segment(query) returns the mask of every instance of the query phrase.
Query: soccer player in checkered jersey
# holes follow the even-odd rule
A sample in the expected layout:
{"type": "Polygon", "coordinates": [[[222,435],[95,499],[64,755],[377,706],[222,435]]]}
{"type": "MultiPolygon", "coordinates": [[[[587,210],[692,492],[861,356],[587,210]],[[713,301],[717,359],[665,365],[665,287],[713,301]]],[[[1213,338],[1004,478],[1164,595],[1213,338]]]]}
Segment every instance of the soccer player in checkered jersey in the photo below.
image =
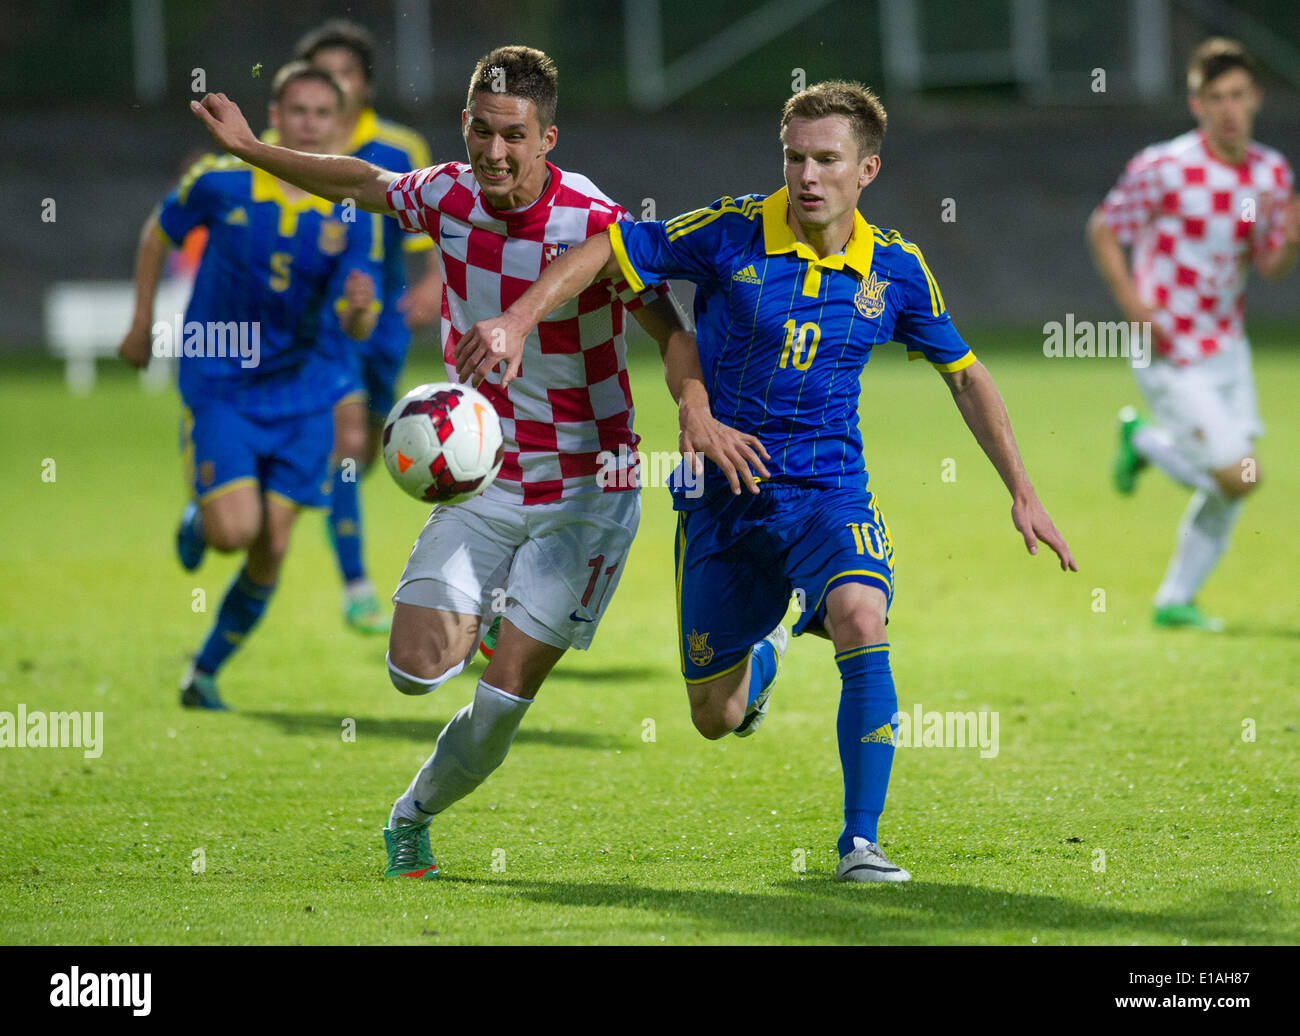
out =
{"type": "MultiPolygon", "coordinates": [[[[594,286],[528,336],[522,373],[506,386],[498,376],[480,385],[499,413],[505,439],[504,462],[495,483],[476,499],[435,510],[414,547],[396,592],[388,661],[391,680],[403,693],[426,694],[462,671],[492,621],[498,598],[506,603],[495,650],[469,705],[457,712],[440,735],[434,752],[393,807],[385,833],[389,877],[434,877],[439,873],[429,845],[428,821],[470,792],[503,762],[521,720],[549,671],[569,647],[587,648],[617,586],[640,516],[634,435],[622,316],[629,310],[660,345],[670,389],[677,399],[703,384],[694,339],[667,289],[644,290],[637,296],[615,277],[594,286]]],[[[444,285],[442,330],[445,359],[454,375],[454,346],[473,324],[507,308],[561,252],[629,216],[584,176],[559,169],[545,159],[557,142],[555,65],[544,53],[513,45],[496,49],[477,62],[461,122],[469,161],[446,163],[400,176],[354,157],[309,155],[262,143],[250,131],[236,105],[219,93],[191,106],[225,150],[328,199],[352,198],[365,210],[395,214],[408,231],[428,232],[439,248],[444,285]]],[[[738,472],[762,467],[757,441],[698,413],[683,425],[683,445],[714,459],[739,489],[738,472]]]]}
{"type": "Polygon", "coordinates": [[[1243,326],[1245,281],[1251,263],[1266,279],[1281,279],[1293,269],[1300,244],[1300,201],[1293,197],[1293,172],[1281,153],[1252,141],[1252,126],[1262,98],[1251,58],[1238,42],[1219,38],[1207,40],[1193,53],[1188,72],[1189,104],[1198,128],[1140,151],[1091,218],[1087,233],[1096,263],[1128,321],[1152,323],[1156,355],[1134,373],[1153,420],[1142,419],[1132,406],[1121,410],[1113,479],[1120,493],[1133,493],[1138,473],[1150,463],[1195,491],[1178,529],[1174,555],[1154,600],[1155,625],[1220,631],[1222,621],[1204,616],[1194,599],[1227,546],[1245,499],[1260,484],[1254,442],[1262,434],[1247,338],[1243,326]],[[1131,270],[1122,247],[1132,247],[1131,270]]]}
{"type": "Polygon", "coordinates": [[[866,222],[856,208],[863,189],[879,174],[886,114],[875,94],[858,84],[828,81],[789,98],[780,121],[785,185],[773,194],[725,198],[667,221],[617,222],[558,261],[500,317],[477,324],[456,349],[459,372],[483,374],[503,362],[514,371],[522,343],[540,318],[604,277],[624,277],[634,288],[676,277],[694,282],[698,353],[708,384],[682,400],[681,411],[702,406],[766,446],[760,493],[742,494],[715,468],[706,466],[703,494],[688,492],[684,477],[674,479],[673,503],[680,516],[675,550],[681,664],[694,725],[706,739],[751,735],[763,720],[789,635],[782,623],[792,591],[801,589],[808,605],[792,630],[831,639],[841,680],[836,732],[843,774],[843,817],[836,881],[901,882],[911,874],[885,857],[876,840],[895,750],[898,708],[885,626],[894,588],[893,546],[888,525],[868,484],[858,412],[863,370],[874,348],[895,340],[906,345],[910,358],[928,360],[946,381],[959,410],[1012,495],[1011,517],[1031,554],[1042,540],[1057,554],[1062,570],[1075,570],[1074,560],[1026,475],[1002,399],[990,375],[956,331],[935,280],[915,243],[866,222]]]}

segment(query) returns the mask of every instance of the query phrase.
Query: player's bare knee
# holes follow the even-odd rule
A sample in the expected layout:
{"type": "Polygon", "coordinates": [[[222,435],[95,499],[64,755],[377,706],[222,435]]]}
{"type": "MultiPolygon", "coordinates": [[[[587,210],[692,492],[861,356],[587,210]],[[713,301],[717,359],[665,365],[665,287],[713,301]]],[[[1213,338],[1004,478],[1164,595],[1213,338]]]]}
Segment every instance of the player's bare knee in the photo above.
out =
{"type": "Polygon", "coordinates": [[[259,529],[255,520],[238,516],[204,514],[203,519],[204,537],[209,547],[221,553],[229,553],[249,549],[257,539],[259,529]]]}
{"type": "Polygon", "coordinates": [[[355,466],[364,466],[367,462],[369,440],[364,428],[341,429],[336,435],[335,448],[336,453],[341,460],[351,460],[355,466]]]}
{"type": "Polygon", "coordinates": [[[705,709],[692,710],[692,721],[698,732],[705,738],[711,740],[718,740],[726,736],[739,724],[739,720],[733,723],[729,723],[724,715],[716,711],[705,709]]]}
{"type": "Polygon", "coordinates": [[[1214,472],[1215,481],[1224,495],[1233,500],[1240,499],[1254,492],[1258,487],[1262,479],[1258,465],[1253,457],[1246,457],[1239,464],[1214,472]]]}
{"type": "MultiPolygon", "coordinates": [[[[418,680],[425,681],[433,680],[450,667],[450,663],[444,664],[443,654],[436,644],[405,638],[390,636],[388,655],[391,677],[393,668],[418,680]]],[[[394,682],[399,690],[405,690],[395,678],[394,682]]]]}
{"type": "Polygon", "coordinates": [[[718,740],[730,733],[741,723],[744,717],[744,702],[735,702],[729,698],[724,700],[709,699],[691,704],[691,713],[693,725],[702,736],[710,740],[718,740]]]}
{"type": "Polygon", "coordinates": [[[856,609],[841,617],[835,625],[834,636],[836,650],[841,651],[860,646],[883,643],[887,640],[884,618],[869,608],[863,607],[856,609]]]}

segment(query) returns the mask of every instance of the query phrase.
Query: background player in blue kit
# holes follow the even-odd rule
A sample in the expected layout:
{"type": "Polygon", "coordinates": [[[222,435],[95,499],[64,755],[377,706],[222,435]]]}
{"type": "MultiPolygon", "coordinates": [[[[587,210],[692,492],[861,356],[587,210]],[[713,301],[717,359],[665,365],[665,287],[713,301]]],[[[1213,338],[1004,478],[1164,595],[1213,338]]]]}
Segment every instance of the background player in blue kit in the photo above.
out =
{"type": "MultiPolygon", "coordinates": [[[[375,255],[383,265],[380,295],[383,306],[374,332],[355,349],[365,398],[344,400],[336,409],[339,449],[328,524],[344,587],[344,620],[363,633],[386,633],[391,619],[381,608],[364,565],[359,480],[376,458],[384,421],[396,398],[396,388],[410,344],[411,330],[429,326],[441,317],[442,283],[430,236],[404,234],[395,218],[376,213],[358,212],[357,219],[370,221],[375,255]],[[408,292],[404,257],[419,255],[425,271],[408,292]]],[[[432,165],[427,143],[415,130],[378,117],[371,103],[374,72],[374,42],[363,27],[344,20],[332,20],[307,33],[295,46],[295,57],[331,73],[344,89],[345,102],[332,152],[358,157],[399,174],[432,165]]]]}
{"type": "MultiPolygon", "coordinates": [[[[171,343],[179,362],[179,387],[185,407],[181,437],[194,493],[176,537],[182,566],[197,569],[207,545],[224,552],[247,551],[247,561],[227,591],[209,635],[182,682],[182,705],[224,710],[213,677],[258,622],[273,591],[299,508],[328,505],[335,402],[359,389],[349,346],[329,324],[360,340],[373,331],[378,315],[369,221],[346,222],[342,208],[297,189],[233,157],[213,155],[196,164],[144,225],[136,268],[137,300],[133,323],[119,350],[126,361],[142,367],[160,343],[154,336],[153,299],[169,247],[179,244],[193,227],[204,224],[210,232],[184,322],[184,342],[171,343]]],[[[329,74],[300,62],[282,68],[273,81],[270,119],[282,138],[301,151],[324,151],[332,143],[343,94],[329,74]]]]}
{"type": "Polygon", "coordinates": [[[952,326],[936,282],[918,248],[894,232],[870,226],[855,209],[862,190],[878,175],[886,115],[876,96],[857,84],[830,82],[811,87],[787,101],[781,123],[786,188],[770,196],[728,197],[667,222],[619,223],[564,255],[499,318],[478,324],[456,347],[459,372],[484,374],[504,361],[506,381],[517,373],[521,341],[539,319],[601,277],[623,276],[635,288],[673,277],[698,285],[694,306],[702,376],[681,399],[684,451],[695,445],[687,431],[694,407],[709,406],[713,417],[762,442],[764,459],[751,458],[762,488],[746,473],[750,494],[713,465],[706,469],[704,496],[690,499],[677,479],[673,503],[680,513],[675,548],[682,661],[694,724],[708,738],[752,733],[764,716],[787,636],[780,624],[792,590],[802,590],[808,606],[794,628],[831,638],[843,684],[836,726],[846,795],[837,880],[907,881],[909,873],[887,860],[876,843],[894,751],[897,705],[884,626],[893,590],[893,548],[888,528],[867,482],[857,415],[861,373],[874,346],[893,340],[906,344],[911,359],[928,359],[947,381],[961,414],[1012,494],[1012,518],[1032,555],[1040,538],[1058,555],[1063,571],[1076,565],[1025,473],[1003,402],[990,376],[952,326]]]}

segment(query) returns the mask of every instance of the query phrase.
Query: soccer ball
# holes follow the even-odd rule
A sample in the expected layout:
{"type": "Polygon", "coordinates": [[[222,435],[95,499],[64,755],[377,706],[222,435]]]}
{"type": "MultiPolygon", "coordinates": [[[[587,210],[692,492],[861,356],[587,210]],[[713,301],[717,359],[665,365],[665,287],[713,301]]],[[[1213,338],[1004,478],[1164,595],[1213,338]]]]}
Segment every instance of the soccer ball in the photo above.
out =
{"type": "Polygon", "coordinates": [[[427,503],[450,504],[472,498],[488,486],[496,477],[503,460],[503,439],[500,422],[492,404],[480,393],[468,385],[434,383],[416,387],[396,403],[388,415],[383,431],[382,448],[385,464],[396,483],[409,495],[427,503]]]}

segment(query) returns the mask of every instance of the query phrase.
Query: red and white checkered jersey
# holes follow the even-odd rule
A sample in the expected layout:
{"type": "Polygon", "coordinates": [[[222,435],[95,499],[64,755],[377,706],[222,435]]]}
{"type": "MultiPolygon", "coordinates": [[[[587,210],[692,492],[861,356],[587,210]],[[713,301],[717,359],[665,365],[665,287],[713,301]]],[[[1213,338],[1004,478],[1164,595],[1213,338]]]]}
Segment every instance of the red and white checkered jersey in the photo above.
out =
{"type": "MultiPolygon", "coordinates": [[[[636,489],[638,472],[632,401],[626,363],[624,315],[668,291],[662,284],[637,295],[626,282],[599,281],[544,319],[525,341],[519,377],[502,389],[500,371],[493,372],[479,388],[501,416],[505,452],[500,472],[489,492],[532,505],[595,491],[636,489]]],[[[443,274],[442,346],[449,379],[455,381],[454,347],[476,322],[500,315],[539,277],[544,266],[568,248],[631,216],[585,177],[547,164],[550,182],[533,204],[516,211],[494,210],[484,197],[468,163],[450,162],[404,174],[388,189],[387,200],[405,231],[429,233],[437,245],[443,274]]]]}
{"type": "Polygon", "coordinates": [[[1231,165],[1212,154],[1201,131],[1196,130],[1147,148],[1134,157],[1102,205],[1102,215],[1121,243],[1133,246],[1133,273],[1140,298],[1153,309],[1157,354],[1181,367],[1214,354],[1238,349],[1243,341],[1244,290],[1250,263],[1256,256],[1283,244],[1285,209],[1293,188],[1293,173],[1284,156],[1271,149],[1251,142],[1241,165],[1231,165]]]}

